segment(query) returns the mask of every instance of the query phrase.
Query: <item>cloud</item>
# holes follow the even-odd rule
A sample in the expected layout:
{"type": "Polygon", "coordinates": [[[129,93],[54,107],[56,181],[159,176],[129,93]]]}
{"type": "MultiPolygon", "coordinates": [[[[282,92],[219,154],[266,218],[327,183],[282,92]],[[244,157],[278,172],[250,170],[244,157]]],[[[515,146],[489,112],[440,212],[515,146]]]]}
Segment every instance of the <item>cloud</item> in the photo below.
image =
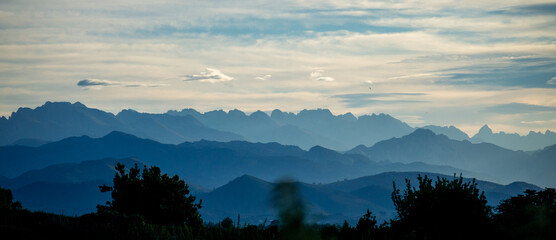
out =
{"type": "Polygon", "coordinates": [[[83,79],[85,80],[80,80],[77,84],[78,86],[83,87],[102,86],[121,85],[119,82],[115,82],[107,80],[95,79],[83,79]]]}
{"type": "Polygon", "coordinates": [[[527,113],[550,112],[556,112],[556,107],[521,103],[511,102],[513,103],[495,105],[495,106],[486,107],[483,111],[484,112],[496,113],[501,114],[522,114],[527,113]]]}
{"type": "Polygon", "coordinates": [[[438,70],[440,78],[435,78],[435,83],[450,85],[477,85],[500,86],[535,88],[554,88],[556,84],[552,84],[552,82],[556,83],[556,80],[553,80],[554,70],[556,67],[556,58],[523,58],[511,59],[500,59],[498,64],[492,64],[487,67],[479,62],[484,62],[484,59],[476,59],[477,64],[471,64],[464,66],[453,68],[449,68],[442,70],[438,70]]]}
{"type": "Polygon", "coordinates": [[[265,81],[271,78],[273,76],[271,75],[266,75],[262,76],[253,78],[257,80],[265,81]]]}
{"type": "Polygon", "coordinates": [[[346,103],[348,107],[357,108],[365,107],[370,105],[381,104],[386,104],[409,103],[416,103],[427,102],[422,100],[409,99],[406,97],[417,96],[423,96],[428,94],[422,93],[355,93],[353,94],[342,94],[331,96],[334,98],[339,98],[341,103],[346,103]]]}
{"type": "Polygon", "coordinates": [[[554,120],[543,120],[527,121],[520,121],[520,123],[525,124],[543,124],[552,123],[556,123],[556,119],[552,119],[554,120]]]}
{"type": "Polygon", "coordinates": [[[317,69],[310,73],[310,79],[314,81],[323,82],[330,82],[335,81],[335,79],[331,77],[323,76],[323,74],[324,70],[320,69],[317,69]]]}
{"type": "Polygon", "coordinates": [[[77,84],[77,86],[88,89],[89,88],[95,88],[97,89],[108,86],[114,86],[133,87],[155,87],[166,86],[166,84],[162,84],[142,83],[125,83],[114,81],[98,79],[83,79],[85,80],[80,80],[77,84]]]}
{"type": "Polygon", "coordinates": [[[539,4],[525,5],[515,7],[505,11],[502,11],[502,13],[512,13],[516,14],[533,15],[537,15],[537,16],[542,14],[547,15],[552,15],[556,14],[556,3],[543,3],[539,4]]]}
{"type": "Polygon", "coordinates": [[[556,77],[552,77],[551,79],[547,80],[547,82],[546,83],[550,85],[556,85],[556,77]]]}
{"type": "Polygon", "coordinates": [[[221,82],[225,82],[234,80],[234,78],[230,76],[226,75],[219,70],[217,69],[210,68],[206,68],[206,70],[205,71],[200,73],[201,74],[189,75],[185,75],[185,77],[184,81],[196,81],[214,83],[221,82]]]}

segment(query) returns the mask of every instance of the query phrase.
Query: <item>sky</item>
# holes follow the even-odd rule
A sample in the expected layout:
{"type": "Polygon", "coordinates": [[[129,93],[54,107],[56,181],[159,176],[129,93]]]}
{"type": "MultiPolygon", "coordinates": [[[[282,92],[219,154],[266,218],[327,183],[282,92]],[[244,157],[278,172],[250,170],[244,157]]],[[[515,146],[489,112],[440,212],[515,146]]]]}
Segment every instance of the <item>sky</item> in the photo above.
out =
{"type": "Polygon", "coordinates": [[[280,110],[294,112],[304,109],[328,108],[335,114],[350,112],[356,115],[379,113],[389,114],[413,126],[435,125],[446,126],[453,125],[472,135],[485,123],[494,130],[524,134],[530,131],[556,130],[556,1],[471,0],[463,1],[444,0],[414,1],[287,0],[283,1],[245,0],[196,1],[190,0],[123,1],[37,0],[2,0],[0,4],[0,115],[7,117],[20,107],[37,107],[48,101],[79,101],[88,106],[115,113],[129,108],[144,112],[165,112],[171,109],[195,108],[200,111],[241,109],[246,112],[280,110]]]}

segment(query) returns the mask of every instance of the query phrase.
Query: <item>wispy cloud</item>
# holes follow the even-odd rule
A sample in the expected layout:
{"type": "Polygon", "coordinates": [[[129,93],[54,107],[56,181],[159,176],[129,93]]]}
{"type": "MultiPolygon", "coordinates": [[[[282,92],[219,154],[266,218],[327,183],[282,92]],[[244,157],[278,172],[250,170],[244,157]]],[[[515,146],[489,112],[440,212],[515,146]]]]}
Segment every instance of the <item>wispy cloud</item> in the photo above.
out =
{"type": "Polygon", "coordinates": [[[383,104],[411,103],[420,103],[428,101],[411,98],[411,97],[422,96],[427,95],[424,93],[355,93],[351,94],[342,94],[331,96],[334,98],[338,98],[340,102],[346,103],[348,107],[358,108],[372,105],[383,104]]]}
{"type": "Polygon", "coordinates": [[[254,79],[258,80],[265,81],[271,78],[273,76],[271,75],[266,75],[262,76],[256,77],[254,79]]]}
{"type": "Polygon", "coordinates": [[[85,80],[81,80],[76,84],[81,87],[102,86],[121,85],[119,82],[115,82],[107,80],[95,79],[83,79],[85,80]]]}
{"type": "Polygon", "coordinates": [[[486,108],[482,111],[491,112],[489,113],[508,114],[522,114],[527,113],[550,112],[556,112],[556,107],[537,105],[523,103],[519,103],[513,102],[515,103],[502,104],[489,107],[486,108]]]}
{"type": "Polygon", "coordinates": [[[541,14],[548,15],[552,15],[556,14],[556,3],[540,3],[542,4],[523,5],[510,8],[508,10],[502,11],[500,12],[505,13],[521,14],[528,15],[537,15],[541,14]]]}
{"type": "Polygon", "coordinates": [[[205,68],[207,69],[199,74],[189,75],[185,75],[185,77],[184,81],[196,81],[214,83],[231,81],[235,79],[234,78],[223,73],[220,70],[212,68],[205,68]]]}
{"type": "Polygon", "coordinates": [[[320,69],[317,69],[310,73],[310,79],[314,81],[323,82],[331,82],[336,80],[332,77],[324,76],[323,75],[324,70],[320,69]]]}
{"type": "Polygon", "coordinates": [[[126,83],[114,81],[99,79],[83,79],[83,80],[78,81],[77,86],[88,89],[92,88],[96,89],[108,86],[114,86],[131,87],[155,87],[166,86],[165,84],[161,84],[141,83],[126,83]]]}

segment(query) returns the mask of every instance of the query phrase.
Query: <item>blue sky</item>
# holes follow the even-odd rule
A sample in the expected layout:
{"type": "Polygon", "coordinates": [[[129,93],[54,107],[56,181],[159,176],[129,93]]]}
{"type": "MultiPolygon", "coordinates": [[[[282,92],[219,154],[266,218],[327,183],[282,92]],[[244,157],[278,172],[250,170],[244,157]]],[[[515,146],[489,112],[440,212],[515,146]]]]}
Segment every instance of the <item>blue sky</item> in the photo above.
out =
{"type": "Polygon", "coordinates": [[[172,1],[76,1],[56,0],[50,1],[0,1],[0,115],[8,116],[20,106],[35,107],[47,101],[80,101],[88,106],[114,112],[127,108],[150,112],[164,112],[170,109],[194,108],[201,111],[238,109],[248,112],[259,110],[270,111],[277,108],[298,113],[301,109],[328,108],[335,114],[350,112],[355,114],[388,113],[416,127],[429,124],[454,125],[473,135],[485,123],[497,131],[526,133],[530,130],[541,131],[556,128],[556,1],[433,1],[312,1],[308,0],[272,1],[172,1]]]}

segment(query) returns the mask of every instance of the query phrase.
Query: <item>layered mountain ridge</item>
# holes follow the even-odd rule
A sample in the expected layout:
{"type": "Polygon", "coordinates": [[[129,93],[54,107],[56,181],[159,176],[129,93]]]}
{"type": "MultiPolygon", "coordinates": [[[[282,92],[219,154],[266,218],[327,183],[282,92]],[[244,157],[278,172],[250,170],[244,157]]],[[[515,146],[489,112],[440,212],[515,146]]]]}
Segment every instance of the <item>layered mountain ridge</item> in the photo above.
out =
{"type": "MultiPolygon", "coordinates": [[[[357,117],[350,113],[335,116],[327,109],[303,110],[296,114],[276,109],[269,115],[261,111],[257,111],[249,115],[237,109],[228,111],[217,110],[201,113],[193,109],[173,110],[163,114],[142,113],[132,110],[123,110],[116,115],[96,109],[89,108],[80,103],[56,102],[47,102],[35,109],[21,108],[7,119],[3,116],[0,121],[0,145],[12,144],[30,146],[35,146],[69,137],[86,135],[92,137],[101,137],[113,131],[125,132],[139,137],[152,139],[164,143],[178,144],[187,141],[209,140],[218,141],[246,140],[252,142],[276,142],[286,145],[295,145],[307,150],[317,145],[336,150],[345,151],[362,144],[370,147],[380,141],[409,134],[417,129],[387,114],[379,114],[365,115],[357,117]]],[[[454,140],[468,140],[474,143],[489,142],[509,149],[530,151],[537,150],[556,143],[556,133],[548,130],[544,133],[531,132],[525,136],[501,132],[493,133],[486,125],[472,138],[454,126],[446,127],[429,125],[424,127],[438,134],[443,134],[454,140]]]]}

